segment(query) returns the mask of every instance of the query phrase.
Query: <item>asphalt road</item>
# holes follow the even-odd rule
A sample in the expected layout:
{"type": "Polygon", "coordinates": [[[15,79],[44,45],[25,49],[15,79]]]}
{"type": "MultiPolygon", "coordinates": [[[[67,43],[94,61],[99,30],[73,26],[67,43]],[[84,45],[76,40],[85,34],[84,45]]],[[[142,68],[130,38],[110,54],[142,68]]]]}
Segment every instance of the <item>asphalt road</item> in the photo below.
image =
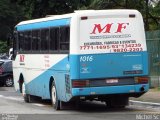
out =
{"type": "Polygon", "coordinates": [[[134,105],[130,105],[125,108],[121,108],[117,109],[116,108],[112,109],[106,108],[105,104],[104,103],[96,102],[84,102],[81,104],[79,109],[76,109],[74,105],[71,105],[59,111],[55,111],[52,107],[51,102],[49,101],[36,100],[31,103],[26,103],[23,101],[23,97],[19,94],[15,92],[13,87],[0,87],[0,120],[147,120],[145,119],[149,120],[151,119],[156,120],[160,120],[160,110],[159,108],[143,107],[134,105]]]}

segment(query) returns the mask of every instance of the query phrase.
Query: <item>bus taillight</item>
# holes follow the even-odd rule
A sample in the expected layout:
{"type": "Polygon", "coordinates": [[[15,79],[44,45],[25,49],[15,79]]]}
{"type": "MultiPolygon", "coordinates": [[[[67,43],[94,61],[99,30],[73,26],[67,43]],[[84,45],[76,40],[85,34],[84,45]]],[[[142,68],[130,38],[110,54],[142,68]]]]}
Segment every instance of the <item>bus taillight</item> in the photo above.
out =
{"type": "Polygon", "coordinates": [[[149,79],[148,77],[135,77],[135,82],[138,83],[142,83],[143,84],[148,83],[149,79]]]}
{"type": "Polygon", "coordinates": [[[72,82],[72,86],[73,88],[78,87],[85,87],[89,86],[89,80],[73,80],[72,82]]]}

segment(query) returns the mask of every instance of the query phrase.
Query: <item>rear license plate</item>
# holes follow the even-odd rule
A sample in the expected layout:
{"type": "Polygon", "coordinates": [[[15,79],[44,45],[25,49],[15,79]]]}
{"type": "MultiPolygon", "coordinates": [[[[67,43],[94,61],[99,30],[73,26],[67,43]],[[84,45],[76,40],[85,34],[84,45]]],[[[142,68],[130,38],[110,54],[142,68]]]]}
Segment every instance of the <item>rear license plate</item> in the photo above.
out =
{"type": "Polygon", "coordinates": [[[107,79],[106,82],[107,84],[118,83],[118,79],[107,79]]]}

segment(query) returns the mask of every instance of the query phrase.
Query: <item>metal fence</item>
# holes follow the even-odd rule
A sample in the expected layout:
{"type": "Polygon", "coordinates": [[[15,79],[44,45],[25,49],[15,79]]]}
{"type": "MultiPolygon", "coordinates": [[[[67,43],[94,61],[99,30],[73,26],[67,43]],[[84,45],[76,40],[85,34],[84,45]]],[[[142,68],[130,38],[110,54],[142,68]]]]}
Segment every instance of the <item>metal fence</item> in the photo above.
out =
{"type": "Polygon", "coordinates": [[[150,87],[160,87],[160,30],[155,30],[157,31],[152,31],[146,32],[147,46],[147,47],[149,54],[149,61],[150,65],[149,63],[150,69],[150,87]]]}

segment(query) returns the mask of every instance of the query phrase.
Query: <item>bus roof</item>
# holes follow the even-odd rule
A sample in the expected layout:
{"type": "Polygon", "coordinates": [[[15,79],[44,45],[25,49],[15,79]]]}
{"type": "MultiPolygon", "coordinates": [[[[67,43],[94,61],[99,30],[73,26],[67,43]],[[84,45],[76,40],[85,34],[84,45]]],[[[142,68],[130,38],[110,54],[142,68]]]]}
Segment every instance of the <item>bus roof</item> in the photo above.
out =
{"type": "Polygon", "coordinates": [[[54,16],[51,15],[48,17],[35,19],[31,20],[23,21],[16,25],[16,26],[28,24],[34,23],[47,21],[57,19],[70,18],[71,17],[73,13],[69,14],[61,15],[52,15],[54,16]]]}
{"type": "Polygon", "coordinates": [[[138,14],[140,13],[136,10],[120,9],[113,9],[111,10],[82,10],[74,11],[74,13],[59,15],[49,15],[49,17],[42,18],[30,20],[20,22],[20,23],[15,26],[17,28],[19,26],[21,26],[29,24],[39,23],[49,21],[64,19],[68,18],[72,18],[74,16],[94,16],[98,15],[96,16],[106,15],[110,17],[112,17],[114,15],[121,17],[122,16],[124,17],[126,15],[128,16],[130,14],[138,14]]]}

